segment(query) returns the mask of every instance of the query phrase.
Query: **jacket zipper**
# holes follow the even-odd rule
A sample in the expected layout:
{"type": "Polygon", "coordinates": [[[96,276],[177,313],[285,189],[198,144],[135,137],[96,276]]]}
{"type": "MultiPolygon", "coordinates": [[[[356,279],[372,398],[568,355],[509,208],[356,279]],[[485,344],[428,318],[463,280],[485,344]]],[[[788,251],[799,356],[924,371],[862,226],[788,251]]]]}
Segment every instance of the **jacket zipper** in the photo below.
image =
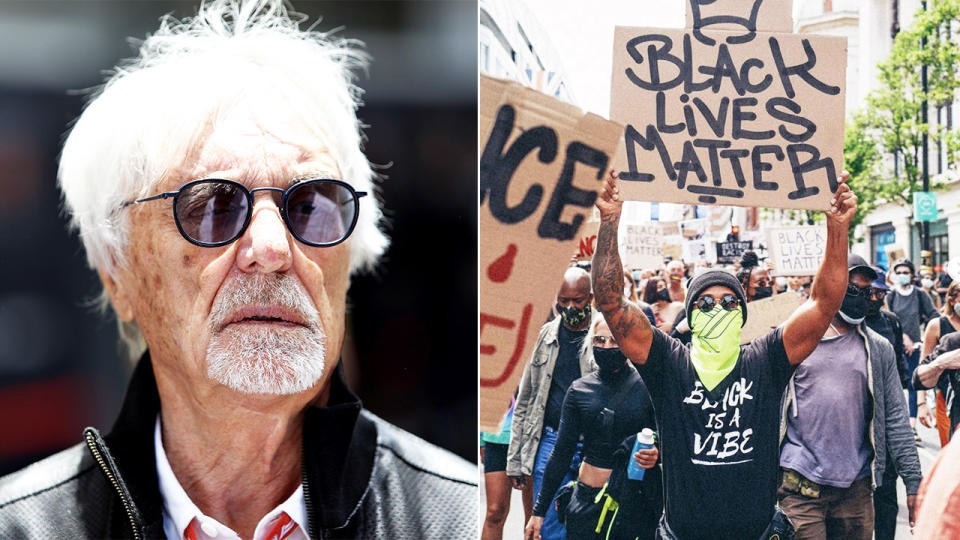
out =
{"type": "Polygon", "coordinates": [[[108,478],[119,496],[122,502],[131,525],[132,531],[135,539],[140,540],[141,538],[136,522],[132,513],[130,503],[124,495],[121,489],[117,478],[110,469],[103,458],[92,433],[88,431],[85,434],[85,442],[104,473],[108,478]]]}
{"type": "MultiPolygon", "coordinates": [[[[305,442],[306,436],[304,435],[301,440],[301,457],[302,461],[301,468],[304,501],[306,510],[308,527],[311,537],[317,536],[312,529],[314,521],[313,514],[314,513],[309,486],[306,465],[305,442]]],[[[316,531],[321,539],[325,537],[324,531],[316,531]]]]}

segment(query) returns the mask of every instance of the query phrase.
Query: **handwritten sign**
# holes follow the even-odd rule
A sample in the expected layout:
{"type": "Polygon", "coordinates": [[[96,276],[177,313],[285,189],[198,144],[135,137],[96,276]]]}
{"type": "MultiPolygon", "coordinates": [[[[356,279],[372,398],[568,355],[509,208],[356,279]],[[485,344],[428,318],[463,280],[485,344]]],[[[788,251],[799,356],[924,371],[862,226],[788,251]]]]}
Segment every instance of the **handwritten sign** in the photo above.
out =
{"type": "Polygon", "coordinates": [[[786,321],[790,316],[805,300],[795,293],[787,292],[752,302],[747,304],[748,314],[747,321],[742,329],[741,338],[741,344],[745,344],[767,333],[786,321]]]}
{"type": "Polygon", "coordinates": [[[540,325],[546,318],[588,217],[614,152],[620,145],[624,127],[514,83],[481,75],[479,83],[480,194],[479,199],[479,343],[480,429],[495,432],[534,346],[540,325]]]}
{"type": "Polygon", "coordinates": [[[767,243],[769,256],[774,263],[774,275],[787,276],[815,276],[824,257],[826,246],[826,228],[822,226],[798,226],[790,227],[771,228],[767,230],[767,243]]]}
{"type": "Polygon", "coordinates": [[[581,228],[577,244],[575,256],[579,261],[591,260],[593,256],[596,246],[596,242],[599,225],[599,221],[587,221],[581,228]]]}
{"type": "Polygon", "coordinates": [[[624,146],[613,166],[620,172],[620,191],[624,199],[782,208],[827,209],[842,165],[846,37],[790,34],[791,1],[787,0],[687,0],[687,30],[620,27],[615,28],[610,118],[625,123],[624,146]]]}
{"type": "Polygon", "coordinates": [[[731,264],[742,257],[743,252],[753,249],[753,241],[741,241],[739,242],[720,242],[716,243],[717,262],[723,264],[731,264]]]}
{"type": "Polygon", "coordinates": [[[621,223],[619,230],[620,237],[618,241],[622,263],[628,268],[651,269],[660,269],[663,265],[662,237],[661,228],[658,223],[621,223]]]}

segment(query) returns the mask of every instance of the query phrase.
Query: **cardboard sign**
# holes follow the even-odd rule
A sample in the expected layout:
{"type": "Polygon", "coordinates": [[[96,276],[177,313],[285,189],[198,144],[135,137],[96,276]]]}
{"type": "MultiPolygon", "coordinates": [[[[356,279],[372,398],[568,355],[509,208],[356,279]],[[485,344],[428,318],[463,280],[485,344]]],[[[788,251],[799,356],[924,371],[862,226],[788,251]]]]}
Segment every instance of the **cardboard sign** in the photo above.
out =
{"type": "Polygon", "coordinates": [[[716,243],[717,262],[723,264],[731,264],[740,259],[744,251],[753,250],[753,241],[741,241],[739,242],[720,242],[716,243]]]}
{"type": "Polygon", "coordinates": [[[887,244],[884,248],[887,258],[888,263],[891,267],[889,270],[892,270],[892,264],[901,259],[906,259],[906,251],[904,247],[898,243],[893,243],[891,244],[887,244]]]}
{"type": "Polygon", "coordinates": [[[663,267],[662,230],[658,223],[647,223],[620,224],[618,243],[622,264],[626,267],[632,269],[658,269],[663,267]]]}
{"type": "Polygon", "coordinates": [[[581,228],[579,235],[579,239],[577,243],[575,257],[579,261],[591,260],[595,251],[597,234],[599,226],[599,221],[587,221],[581,228]]]}
{"type": "Polygon", "coordinates": [[[787,0],[688,0],[687,30],[619,27],[615,28],[610,118],[626,124],[624,146],[613,166],[620,172],[622,197],[631,200],[826,210],[837,187],[836,179],[841,170],[845,111],[846,37],[790,34],[791,1],[787,0]]]}
{"type": "Polygon", "coordinates": [[[581,234],[615,150],[620,146],[623,127],[517,84],[480,75],[479,88],[480,193],[479,202],[479,343],[480,429],[495,432],[525,366],[529,360],[542,322],[546,319],[581,234]]]}
{"type": "Polygon", "coordinates": [[[689,240],[684,242],[683,247],[682,260],[687,263],[693,263],[709,261],[707,247],[707,241],[703,239],[697,240],[689,240]]]}
{"type": "Polygon", "coordinates": [[[745,344],[767,333],[772,329],[784,323],[790,316],[804,301],[798,294],[787,292],[752,302],[747,304],[748,316],[741,334],[741,344],[745,344]]]}
{"type": "Polygon", "coordinates": [[[767,229],[767,236],[768,257],[773,261],[775,276],[815,276],[824,257],[826,246],[826,226],[812,226],[783,227],[767,229]]]}
{"type": "Polygon", "coordinates": [[[697,219],[682,221],[680,223],[680,231],[683,238],[688,240],[699,239],[705,236],[709,228],[709,220],[705,218],[697,219]]]}

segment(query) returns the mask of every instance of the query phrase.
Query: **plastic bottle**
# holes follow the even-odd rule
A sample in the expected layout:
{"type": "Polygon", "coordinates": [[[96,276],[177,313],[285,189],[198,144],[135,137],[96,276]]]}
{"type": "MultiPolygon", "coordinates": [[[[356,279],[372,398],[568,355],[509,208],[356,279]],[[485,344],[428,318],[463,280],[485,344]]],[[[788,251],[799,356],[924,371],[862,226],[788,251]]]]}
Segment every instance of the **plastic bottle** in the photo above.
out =
{"type": "Polygon", "coordinates": [[[632,452],[628,461],[627,472],[628,478],[635,480],[642,480],[644,476],[645,470],[639,466],[633,458],[633,455],[640,450],[653,448],[654,444],[654,432],[649,428],[644,428],[637,436],[632,452]]]}

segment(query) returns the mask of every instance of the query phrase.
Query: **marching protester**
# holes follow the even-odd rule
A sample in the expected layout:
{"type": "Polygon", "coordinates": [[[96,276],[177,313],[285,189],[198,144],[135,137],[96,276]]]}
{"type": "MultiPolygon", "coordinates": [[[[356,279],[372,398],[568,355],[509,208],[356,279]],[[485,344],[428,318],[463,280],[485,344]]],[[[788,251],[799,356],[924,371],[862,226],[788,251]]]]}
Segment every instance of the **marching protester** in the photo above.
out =
{"type": "MultiPolygon", "coordinates": [[[[914,277],[915,271],[913,263],[907,259],[899,259],[892,266],[892,276],[895,281],[895,288],[887,294],[886,301],[890,310],[897,315],[903,328],[904,342],[908,371],[912,372],[916,369],[919,359],[921,343],[921,328],[930,320],[937,316],[936,310],[928,294],[920,289],[914,286],[914,277]]],[[[911,384],[908,390],[908,402],[911,426],[914,430],[914,437],[917,442],[921,439],[916,432],[916,426],[918,406],[918,398],[916,390],[911,384]]]]}
{"type": "MultiPolygon", "coordinates": [[[[945,298],[944,304],[940,311],[941,315],[929,321],[924,332],[921,358],[925,358],[931,355],[942,338],[955,332],[960,326],[960,283],[949,285],[945,298]]],[[[946,408],[947,394],[953,392],[945,380],[933,389],[936,395],[935,404],[935,418],[930,412],[925,398],[925,390],[918,388],[918,421],[926,427],[934,427],[934,422],[938,431],[941,447],[946,446],[950,438],[951,433],[946,408]]]]}
{"type": "MultiPolygon", "coordinates": [[[[501,423],[501,431],[497,433],[481,432],[480,450],[484,473],[484,489],[486,497],[486,511],[480,540],[502,540],[504,525],[509,512],[512,489],[512,482],[506,474],[506,459],[516,398],[516,391],[510,407],[501,423]]],[[[528,520],[532,511],[532,486],[527,482],[523,487],[521,494],[524,513],[524,523],[528,520]]]]}
{"type": "Polygon", "coordinates": [[[655,326],[665,332],[669,333],[678,314],[683,308],[683,303],[671,300],[671,295],[664,279],[659,277],[653,277],[648,279],[644,289],[643,299],[645,303],[649,304],[655,316],[655,326]]]}
{"type": "Polygon", "coordinates": [[[796,369],[789,382],[782,413],[785,426],[780,454],[781,482],[778,492],[779,505],[795,525],[797,539],[869,539],[873,537],[874,520],[873,485],[882,485],[891,455],[906,486],[910,526],[914,524],[915,498],[921,479],[920,463],[910,429],[893,347],[887,340],[864,325],[876,272],[860,256],[848,256],[849,281],[843,302],[819,344],[796,369]]]}
{"type": "Polygon", "coordinates": [[[960,420],[960,403],[956,398],[957,391],[960,390],[960,350],[960,332],[954,332],[941,338],[939,343],[930,355],[924,357],[913,375],[912,381],[915,387],[922,390],[929,389],[943,385],[948,387],[953,396],[949,403],[948,420],[949,430],[951,438],[960,420]]]}
{"type": "MultiPolygon", "coordinates": [[[[911,375],[907,370],[904,353],[902,328],[896,315],[884,308],[884,301],[889,288],[886,282],[886,275],[882,268],[872,267],[877,276],[873,283],[868,299],[866,316],[864,320],[865,325],[882,336],[893,348],[901,389],[907,389],[911,375]]],[[[897,496],[897,472],[896,463],[887,447],[886,468],[882,478],[873,492],[874,514],[874,533],[876,540],[890,540],[894,538],[899,507],[897,496]]]]}
{"type": "Polygon", "coordinates": [[[57,174],[66,210],[104,289],[103,309],[112,309],[137,360],[121,410],[110,432],[85,428],[82,442],[0,480],[0,538],[371,538],[468,538],[476,535],[477,467],[372,415],[346,383],[341,353],[347,350],[347,290],[356,271],[374,266],[390,242],[377,226],[383,212],[374,190],[375,173],[364,153],[355,69],[364,67],[366,55],[351,41],[300,27],[303,18],[280,1],[203,1],[195,17],[178,20],[166,15],[157,30],[138,44],[138,56],[121,64],[87,104],[64,143],[57,174]]]}
{"type": "Polygon", "coordinates": [[[746,295],[747,301],[750,302],[770,297],[773,293],[773,284],[770,278],[768,269],[760,265],[759,259],[755,252],[751,251],[746,251],[741,255],[740,266],[737,277],[746,295]]]}
{"type": "Polygon", "coordinates": [[[670,296],[670,300],[673,302],[683,303],[686,295],[686,266],[682,260],[672,260],[666,266],[666,272],[668,280],[668,288],[670,296]]]}
{"type": "Polygon", "coordinates": [[[960,506],[957,502],[960,498],[960,440],[953,441],[940,451],[929,473],[920,488],[917,498],[917,516],[916,527],[913,531],[913,538],[925,540],[953,540],[960,537],[960,506]]]}
{"type": "Polygon", "coordinates": [[[813,286],[810,299],[798,308],[784,324],[741,348],[739,342],[741,327],[748,314],[745,290],[735,277],[724,271],[707,271],[695,277],[688,285],[687,318],[693,334],[690,349],[651,325],[641,312],[623,299],[617,233],[622,206],[615,174],[611,171],[596,202],[601,218],[593,267],[596,302],[624,355],[637,366],[654,404],[662,451],[665,491],[665,514],[657,531],[660,538],[709,538],[752,539],[790,532],[789,520],[777,510],[780,399],[794,368],[816,348],[843,301],[847,282],[846,260],[848,227],[856,211],[856,198],[841,176],[828,213],[826,252],[813,286]]]}
{"type": "Polygon", "coordinates": [[[938,310],[943,306],[939,295],[935,289],[935,283],[933,273],[930,267],[925,266],[921,267],[920,276],[920,288],[927,293],[934,305],[938,310]]]}
{"type": "MultiPolygon", "coordinates": [[[[566,269],[557,297],[556,308],[560,315],[542,326],[530,360],[523,371],[515,407],[507,455],[506,474],[511,478],[516,489],[522,489],[532,476],[534,498],[539,493],[548,459],[556,443],[565,393],[573,381],[596,370],[591,347],[582,348],[592,317],[592,298],[590,274],[575,265],[566,269]]],[[[559,539],[564,537],[563,525],[557,520],[556,510],[551,507],[546,513],[541,532],[543,539],[559,539]]],[[[618,275],[618,294],[623,297],[622,267],[618,275]]],[[[567,462],[567,480],[573,477],[574,462],[567,462]]]]}
{"type": "Polygon", "coordinates": [[[584,342],[584,348],[591,348],[599,370],[573,382],[565,396],[557,441],[546,467],[541,488],[524,536],[529,540],[540,538],[540,530],[544,516],[566,472],[579,440],[583,441],[583,461],[568,506],[564,508],[567,538],[574,539],[602,538],[607,539],[652,539],[662,510],[662,489],[660,472],[655,466],[658,460],[658,448],[641,450],[634,456],[630,455],[638,433],[645,428],[656,429],[652,403],[640,376],[619,349],[602,315],[597,312],[584,342]],[[641,482],[626,479],[627,461],[634,458],[638,465],[647,470],[641,482]]]}

